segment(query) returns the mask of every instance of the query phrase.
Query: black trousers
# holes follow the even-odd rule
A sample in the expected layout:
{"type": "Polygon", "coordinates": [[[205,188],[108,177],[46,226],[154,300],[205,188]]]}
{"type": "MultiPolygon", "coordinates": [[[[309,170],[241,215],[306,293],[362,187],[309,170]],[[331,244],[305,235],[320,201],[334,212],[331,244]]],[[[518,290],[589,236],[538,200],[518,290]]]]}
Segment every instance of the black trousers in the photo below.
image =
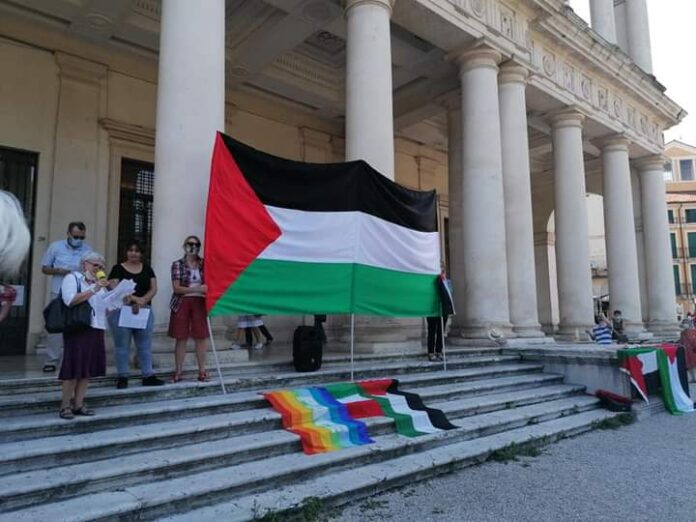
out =
{"type": "MultiPolygon", "coordinates": [[[[265,325],[258,326],[258,328],[263,336],[265,337],[267,342],[274,340],[270,332],[265,325]]],[[[251,328],[245,328],[245,338],[247,345],[251,346],[252,342],[252,333],[251,328]]]]}
{"type": "Polygon", "coordinates": [[[442,327],[446,325],[448,317],[446,316],[441,317],[427,317],[427,349],[428,353],[441,353],[443,344],[443,332],[442,327]]]}

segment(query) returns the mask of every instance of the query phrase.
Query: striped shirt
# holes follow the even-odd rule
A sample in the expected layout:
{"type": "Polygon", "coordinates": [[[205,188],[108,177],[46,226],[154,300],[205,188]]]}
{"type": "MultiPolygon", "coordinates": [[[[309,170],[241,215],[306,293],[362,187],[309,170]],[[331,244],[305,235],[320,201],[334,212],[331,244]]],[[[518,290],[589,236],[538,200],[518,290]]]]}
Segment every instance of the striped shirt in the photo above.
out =
{"type": "Polygon", "coordinates": [[[606,324],[601,323],[594,326],[592,330],[592,333],[597,344],[607,345],[608,344],[612,344],[612,331],[611,327],[606,324]]]}

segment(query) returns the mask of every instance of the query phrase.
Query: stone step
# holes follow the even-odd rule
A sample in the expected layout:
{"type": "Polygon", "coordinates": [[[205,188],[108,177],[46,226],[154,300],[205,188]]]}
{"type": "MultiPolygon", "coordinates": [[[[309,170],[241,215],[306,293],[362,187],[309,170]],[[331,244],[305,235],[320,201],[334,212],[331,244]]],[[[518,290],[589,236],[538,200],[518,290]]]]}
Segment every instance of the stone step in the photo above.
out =
{"type": "Polygon", "coordinates": [[[269,408],[255,409],[206,416],[198,418],[170,420],[163,422],[133,426],[129,423],[122,427],[83,433],[73,433],[38,439],[21,440],[0,445],[0,475],[20,471],[106,458],[111,451],[124,455],[146,450],[184,445],[193,442],[200,442],[248,433],[257,433],[281,427],[279,414],[269,408]]]}
{"type": "MultiPolygon", "coordinates": [[[[260,360],[221,365],[224,375],[265,375],[269,374],[294,372],[290,351],[287,361],[268,361],[260,360]]],[[[49,376],[43,377],[0,380],[0,396],[16,394],[33,393],[50,390],[58,390],[61,386],[54,373],[49,376]]],[[[371,363],[403,363],[407,361],[424,362],[424,354],[366,354],[356,356],[355,361],[356,367],[371,363]]],[[[449,361],[456,362],[463,358],[502,355],[502,348],[484,347],[447,350],[449,361]]],[[[323,369],[347,368],[351,358],[346,354],[333,354],[324,356],[323,369]]],[[[90,380],[90,388],[113,387],[115,382],[114,375],[90,380]]],[[[197,373],[197,369],[191,368],[184,372],[186,379],[195,380],[197,373]]],[[[160,375],[167,377],[174,373],[171,365],[160,371],[160,375]]],[[[132,385],[139,387],[140,376],[135,374],[131,379],[132,385]]],[[[209,364],[209,374],[216,376],[216,372],[210,359],[209,364]]],[[[515,354],[507,354],[514,356],[519,360],[519,356],[515,354]]]]}
{"type": "MultiPolygon", "coordinates": [[[[220,385],[214,381],[204,383],[184,382],[156,387],[133,387],[123,390],[101,387],[89,391],[87,401],[93,408],[105,405],[127,404],[132,405],[145,402],[216,394],[220,393],[220,385]]],[[[298,373],[294,372],[235,378],[225,377],[226,385],[231,392],[252,389],[273,389],[303,386],[326,382],[346,381],[350,379],[350,372],[346,369],[323,369],[312,373],[298,373]]],[[[469,357],[449,363],[446,374],[450,380],[465,380],[541,371],[544,367],[537,363],[519,363],[518,357],[494,356],[492,357],[469,357]]],[[[58,410],[60,395],[56,390],[36,393],[0,396],[0,418],[4,418],[58,410]]],[[[410,375],[423,375],[441,373],[442,365],[431,365],[427,363],[386,364],[377,369],[367,365],[356,367],[355,376],[357,380],[362,379],[393,376],[407,383],[410,375]]]]}
{"type": "MultiPolygon", "coordinates": [[[[141,425],[170,420],[174,418],[180,419],[261,408],[269,406],[258,391],[245,391],[224,395],[215,395],[151,402],[139,404],[134,408],[132,404],[101,407],[95,417],[78,417],[70,422],[60,419],[54,412],[50,412],[7,418],[0,426],[0,443],[69,434],[85,433],[101,429],[114,428],[132,425],[141,425]]],[[[454,388],[448,378],[457,377],[444,374],[430,374],[420,375],[406,383],[410,389],[417,388],[423,397],[432,400],[454,399],[507,391],[518,390],[562,382],[562,376],[553,374],[533,373],[532,374],[460,383],[454,388]]]]}
{"type": "MultiPolygon", "coordinates": [[[[3,510],[52,498],[51,492],[37,488],[22,491],[17,489],[17,484],[40,484],[67,476],[74,483],[53,485],[61,496],[71,489],[80,496],[73,500],[64,500],[52,506],[69,520],[92,520],[103,517],[117,517],[130,520],[133,516],[149,518],[165,512],[169,504],[169,509],[185,507],[189,509],[206,504],[211,492],[219,500],[262,489],[278,487],[300,478],[304,479],[329,471],[334,472],[347,466],[360,466],[403,455],[404,451],[421,451],[434,445],[449,444],[585,411],[596,407],[597,399],[587,396],[571,396],[531,405],[460,418],[477,410],[481,400],[450,401],[433,404],[447,413],[458,425],[459,429],[414,439],[385,435],[377,436],[378,444],[310,457],[296,451],[270,457],[269,440],[276,440],[276,446],[283,446],[287,452],[292,449],[292,440],[279,432],[270,437],[259,437],[253,444],[265,444],[266,458],[240,463],[214,470],[139,484],[135,487],[124,487],[128,481],[118,480],[118,492],[87,494],[85,489],[108,485],[108,472],[128,463],[128,457],[121,457],[88,467],[84,464],[57,468],[52,475],[44,470],[0,479],[3,510]],[[123,505],[123,492],[132,493],[131,501],[123,505]],[[78,506],[80,500],[86,504],[88,516],[84,519],[85,511],[78,506]],[[89,512],[93,508],[99,511],[99,517],[89,512]],[[136,508],[133,498],[141,499],[136,508]],[[105,505],[112,511],[104,512],[105,505]]],[[[15,520],[39,520],[44,506],[36,506],[7,514],[15,520]]],[[[148,452],[148,465],[151,456],[158,457],[166,465],[189,454],[188,448],[180,447],[175,455],[166,456],[166,452],[148,452]]],[[[369,420],[370,433],[384,433],[386,426],[391,427],[392,421],[382,418],[369,420]]],[[[229,454],[252,441],[227,438],[229,454]]],[[[499,405],[514,404],[514,394],[498,398],[499,405]]],[[[150,466],[150,476],[162,476],[150,466]]],[[[208,445],[216,445],[219,453],[223,440],[208,445]]],[[[521,394],[516,396],[519,401],[526,400],[521,394]]],[[[224,465],[219,456],[214,462],[224,465]]],[[[295,447],[300,448],[295,439],[295,447]]]]}
{"type": "MultiPolygon", "coordinates": [[[[473,440],[435,447],[426,451],[410,452],[403,456],[389,460],[369,464],[283,485],[271,491],[256,492],[224,502],[188,511],[184,505],[178,509],[184,513],[166,516],[172,510],[151,508],[150,499],[139,495],[137,490],[133,490],[133,496],[120,495],[116,497],[103,496],[102,501],[117,509],[120,502],[129,502],[129,510],[144,509],[149,513],[161,513],[161,522],[220,522],[238,522],[264,519],[273,520],[287,520],[300,513],[306,500],[313,499],[323,507],[335,507],[397,487],[407,485],[483,462],[494,452],[512,445],[541,446],[563,438],[571,437],[593,429],[595,424],[617,415],[603,410],[594,410],[473,440]]],[[[98,510],[111,511],[107,506],[98,504],[98,510]]],[[[79,520],[94,520],[93,515],[97,512],[79,520]]]]}

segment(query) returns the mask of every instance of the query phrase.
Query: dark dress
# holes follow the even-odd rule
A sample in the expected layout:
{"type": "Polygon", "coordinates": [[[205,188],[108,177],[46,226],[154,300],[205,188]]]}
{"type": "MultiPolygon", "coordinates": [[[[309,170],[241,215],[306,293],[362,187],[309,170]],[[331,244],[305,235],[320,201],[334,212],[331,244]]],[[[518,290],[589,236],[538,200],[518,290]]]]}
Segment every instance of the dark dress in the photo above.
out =
{"type": "Polygon", "coordinates": [[[104,340],[104,330],[90,328],[84,330],[63,334],[64,346],[64,354],[58,378],[63,380],[86,379],[106,375],[106,358],[104,340]]]}

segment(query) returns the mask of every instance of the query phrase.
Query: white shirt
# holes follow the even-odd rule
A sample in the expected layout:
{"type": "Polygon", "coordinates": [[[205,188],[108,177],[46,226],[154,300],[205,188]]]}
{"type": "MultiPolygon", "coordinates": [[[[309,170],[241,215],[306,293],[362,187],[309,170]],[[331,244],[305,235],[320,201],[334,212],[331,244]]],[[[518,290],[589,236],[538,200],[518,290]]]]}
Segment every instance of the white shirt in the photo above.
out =
{"type": "MultiPolygon", "coordinates": [[[[77,272],[72,272],[64,277],[61,287],[61,292],[63,301],[67,307],[77,294],[88,290],[96,286],[86,282],[84,274],[77,272]]],[[[99,291],[91,296],[88,301],[92,308],[91,327],[97,329],[106,330],[106,309],[103,303],[103,296],[107,293],[102,287],[99,291]]]]}

